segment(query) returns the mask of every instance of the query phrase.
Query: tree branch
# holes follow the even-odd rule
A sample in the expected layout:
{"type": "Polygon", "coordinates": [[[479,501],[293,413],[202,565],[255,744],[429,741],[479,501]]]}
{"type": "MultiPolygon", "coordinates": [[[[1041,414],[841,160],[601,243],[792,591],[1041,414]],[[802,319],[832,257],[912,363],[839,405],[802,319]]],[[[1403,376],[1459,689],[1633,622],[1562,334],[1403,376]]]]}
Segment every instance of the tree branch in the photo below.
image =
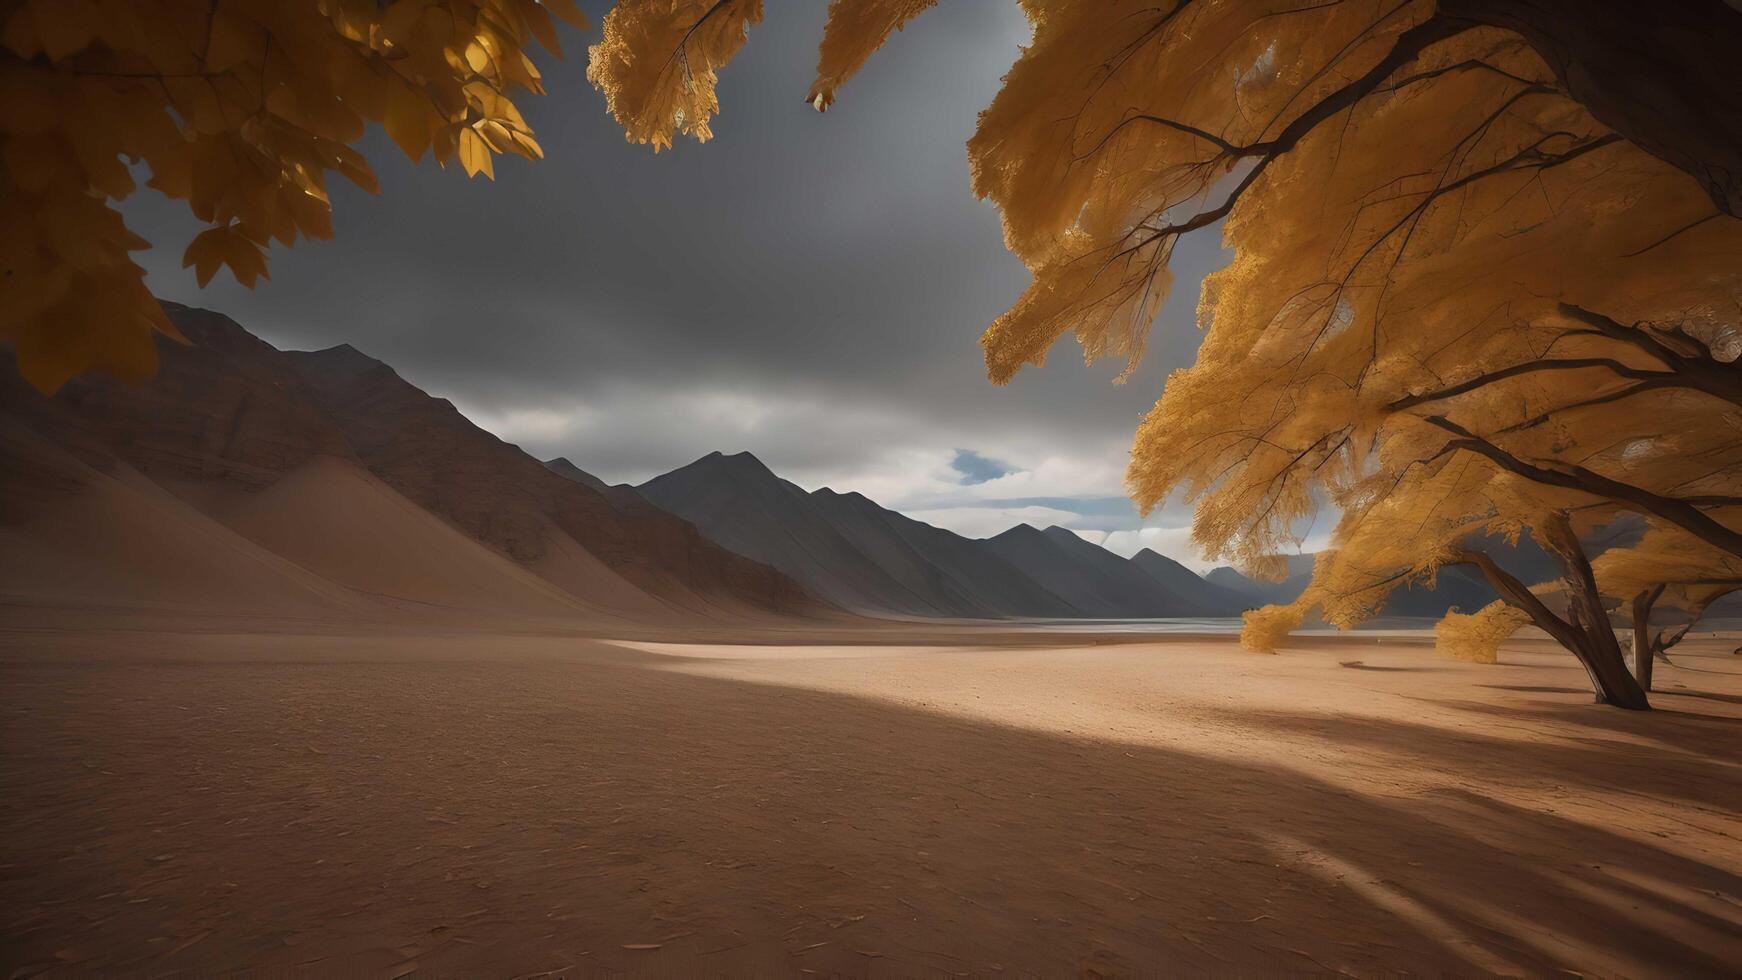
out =
{"type": "Polygon", "coordinates": [[[1604,368],[1621,377],[1642,380],[1674,377],[1670,372],[1654,372],[1636,368],[1610,358],[1569,358],[1559,359],[1546,358],[1514,365],[1480,375],[1463,382],[1432,391],[1406,396],[1390,403],[1385,407],[1391,411],[1400,411],[1431,402],[1452,398],[1494,383],[1523,375],[1545,371],[1604,368]]]}
{"type": "Polygon", "coordinates": [[[1449,449],[1470,451],[1483,456],[1507,471],[1535,482],[1607,498],[1637,512],[1658,517],[1733,555],[1742,557],[1742,534],[1724,525],[1701,510],[1702,506],[1742,506],[1742,498],[1716,496],[1691,498],[1670,497],[1612,479],[1575,464],[1557,463],[1553,468],[1525,461],[1442,416],[1425,416],[1423,420],[1455,436],[1447,445],[1449,449]]]}
{"type": "Polygon", "coordinates": [[[1477,568],[1502,600],[1526,613],[1536,625],[1569,649],[1579,649],[1581,640],[1572,624],[1556,615],[1523,582],[1501,567],[1486,553],[1472,549],[1462,549],[1454,552],[1452,560],[1446,563],[1469,565],[1477,568]]]}
{"type": "Polygon", "coordinates": [[[1557,308],[1561,314],[1587,326],[1594,333],[1629,345],[1657,359],[1679,378],[1684,386],[1742,407],[1742,365],[1717,360],[1707,345],[1681,330],[1670,331],[1643,325],[1627,325],[1601,314],[1570,303],[1560,303],[1557,308]]]}

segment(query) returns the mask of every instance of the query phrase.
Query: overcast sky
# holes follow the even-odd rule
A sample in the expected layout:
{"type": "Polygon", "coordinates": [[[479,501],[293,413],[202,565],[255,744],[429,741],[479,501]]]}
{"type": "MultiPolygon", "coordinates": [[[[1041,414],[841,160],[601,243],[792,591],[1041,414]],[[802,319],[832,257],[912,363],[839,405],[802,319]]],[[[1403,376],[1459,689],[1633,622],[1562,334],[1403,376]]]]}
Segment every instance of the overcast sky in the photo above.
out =
{"type": "Polygon", "coordinates": [[[126,208],[130,223],[158,246],[140,255],[159,296],[224,312],[281,348],[312,349],[350,342],[430,392],[451,399],[474,421],[542,458],[563,455],[607,481],[637,483],[712,451],[750,451],[800,486],[858,490],[883,504],[974,537],[1022,523],[1066,525],[1127,555],[1145,544],[1192,564],[1184,510],[1173,506],[1142,522],[1121,489],[1132,433],[1171,369],[1189,362],[1199,337],[1193,321],[1198,279],[1223,261],[1214,229],[1187,238],[1175,252],[1176,287],[1156,326],[1147,361],[1123,387],[1110,384],[1120,364],[1085,365],[1073,339],[1060,342],[1047,365],[1000,389],[986,381],[977,337],[1023,291],[1028,273],[1003,247],[995,210],[972,197],[964,144],[1028,33],[1015,2],[944,3],[891,40],[823,116],[804,104],[826,5],[815,0],[770,0],[767,18],[722,77],[715,140],[658,153],[626,143],[584,77],[586,47],[598,33],[566,31],[567,62],[542,62],[550,95],[520,101],[548,156],[540,163],[498,157],[494,182],[408,161],[378,135],[365,142],[383,189],[373,197],[334,179],[334,240],[272,250],[271,281],[250,293],[224,273],[203,291],[178,261],[196,227],[178,210],[142,194],[126,208]]]}

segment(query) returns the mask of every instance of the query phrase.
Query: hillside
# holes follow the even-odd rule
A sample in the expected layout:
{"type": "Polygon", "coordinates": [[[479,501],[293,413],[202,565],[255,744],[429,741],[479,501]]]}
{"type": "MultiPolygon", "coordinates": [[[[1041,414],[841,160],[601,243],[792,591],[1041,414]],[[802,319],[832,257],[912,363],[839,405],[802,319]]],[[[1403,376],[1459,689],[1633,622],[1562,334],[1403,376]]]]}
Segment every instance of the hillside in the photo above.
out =
{"type": "Polygon", "coordinates": [[[790,578],[714,545],[687,523],[638,499],[617,499],[562,475],[469,422],[446,400],[431,397],[379,362],[347,346],[314,353],[281,352],[219,314],[165,304],[189,345],[162,342],[157,377],[135,386],[96,376],[78,379],[46,399],[5,371],[0,393],[5,469],[0,478],[9,560],[0,588],[15,603],[361,616],[474,614],[644,621],[728,615],[811,614],[824,609],[790,578]]]}

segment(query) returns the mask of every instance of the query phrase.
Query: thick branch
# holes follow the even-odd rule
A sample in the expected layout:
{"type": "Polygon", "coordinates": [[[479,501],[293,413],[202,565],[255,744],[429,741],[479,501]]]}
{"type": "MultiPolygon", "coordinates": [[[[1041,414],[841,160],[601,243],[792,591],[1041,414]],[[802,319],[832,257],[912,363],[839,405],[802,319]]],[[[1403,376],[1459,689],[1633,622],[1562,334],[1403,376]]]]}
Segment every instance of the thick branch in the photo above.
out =
{"type": "Polygon", "coordinates": [[[1742,506],[1742,498],[1720,497],[1679,498],[1665,496],[1633,485],[1620,482],[1575,464],[1557,463],[1552,467],[1525,461],[1442,416],[1427,416],[1423,420],[1454,435],[1447,445],[1448,449],[1474,452],[1487,458],[1507,471],[1535,482],[1607,498],[1638,512],[1660,518],[1731,554],[1742,557],[1742,534],[1724,525],[1701,510],[1701,506],[1742,506]]]}
{"type": "MultiPolygon", "coordinates": [[[[1270,163],[1287,153],[1321,124],[1353,106],[1374,91],[1400,68],[1414,59],[1429,46],[1474,28],[1474,24],[1453,22],[1435,16],[1400,34],[1391,50],[1365,74],[1329,94],[1296,117],[1272,139],[1234,148],[1235,158],[1258,157],[1257,161],[1220,205],[1182,220],[1151,230],[1158,236],[1180,235],[1206,226],[1227,216],[1245,191],[1256,181],[1270,163]]],[[[1168,121],[1176,129],[1184,125],[1168,121]]],[[[1208,135],[1199,130],[1193,135],[1208,135]]]]}
{"type": "Polygon", "coordinates": [[[1734,217],[1742,213],[1742,85],[1737,84],[1737,52],[1742,50],[1742,14],[1724,0],[1678,0],[1649,4],[1628,0],[1439,0],[1436,18],[1515,31],[1541,56],[1566,92],[1604,124],[1644,150],[1692,176],[1721,212],[1734,217]]]}
{"type": "Polygon", "coordinates": [[[1480,375],[1466,381],[1436,390],[1399,398],[1386,406],[1389,411],[1399,411],[1436,401],[1452,398],[1500,381],[1528,374],[1546,371],[1604,368],[1621,377],[1640,380],[1674,377],[1669,372],[1656,372],[1635,368],[1610,358],[1577,358],[1555,359],[1546,358],[1514,365],[1480,375]]]}
{"type": "Polygon", "coordinates": [[[1639,383],[1610,393],[1560,406],[1506,427],[1499,431],[1510,433],[1536,427],[1549,421],[1556,413],[1567,412],[1608,404],[1653,391],[1681,387],[1673,375],[1639,383]]]}
{"type": "Polygon", "coordinates": [[[1582,641],[1574,627],[1556,615],[1523,582],[1501,567],[1486,553],[1471,548],[1455,552],[1450,564],[1471,565],[1479,570],[1492,588],[1504,601],[1526,613],[1538,627],[1569,649],[1578,649],[1582,641]]]}
{"type": "Polygon", "coordinates": [[[1562,303],[1557,307],[1562,314],[1585,325],[1598,334],[1629,345],[1659,360],[1686,386],[1742,408],[1742,366],[1717,360],[1705,344],[1686,334],[1621,323],[1607,316],[1573,304],[1562,303]]]}

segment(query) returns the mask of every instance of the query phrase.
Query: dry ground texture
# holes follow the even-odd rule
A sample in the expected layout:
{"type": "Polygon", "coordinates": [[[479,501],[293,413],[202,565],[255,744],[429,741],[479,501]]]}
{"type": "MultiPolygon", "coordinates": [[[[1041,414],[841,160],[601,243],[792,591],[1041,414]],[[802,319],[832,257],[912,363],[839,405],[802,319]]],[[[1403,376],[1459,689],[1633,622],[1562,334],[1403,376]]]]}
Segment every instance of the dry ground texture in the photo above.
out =
{"type": "Polygon", "coordinates": [[[1277,657],[1240,653],[1229,639],[1119,638],[943,628],[728,637],[683,644],[540,633],[280,632],[166,624],[98,629],[0,629],[0,894],[5,975],[227,971],[373,976],[836,975],[855,977],[1418,972],[1718,976],[1742,964],[1742,660],[1712,639],[1659,670],[1658,711],[1641,715],[1593,706],[1574,661],[1530,641],[1510,646],[1496,667],[1450,662],[1410,639],[1309,640],[1277,657]]]}

